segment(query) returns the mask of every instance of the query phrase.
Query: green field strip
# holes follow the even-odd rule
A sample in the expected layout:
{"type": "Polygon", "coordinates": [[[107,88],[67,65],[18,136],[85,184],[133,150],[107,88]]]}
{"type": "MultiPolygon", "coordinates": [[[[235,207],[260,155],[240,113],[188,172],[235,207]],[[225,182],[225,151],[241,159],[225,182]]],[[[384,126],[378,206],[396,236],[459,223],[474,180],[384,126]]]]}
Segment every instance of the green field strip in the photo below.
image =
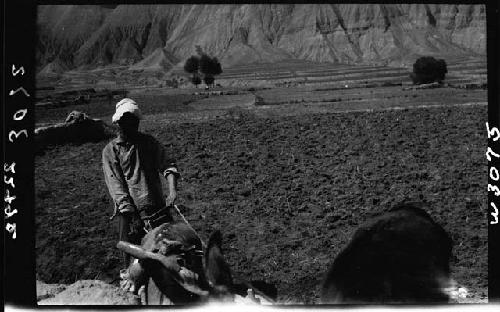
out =
{"type": "Polygon", "coordinates": [[[478,75],[482,75],[486,76],[487,74],[487,70],[481,69],[482,70],[464,71],[450,71],[449,70],[448,75],[452,76],[456,75],[461,76],[469,76],[474,75],[474,76],[478,75]]]}
{"type": "MultiPolygon", "coordinates": [[[[368,102],[372,103],[381,102],[398,102],[396,103],[413,102],[418,101],[419,103],[430,102],[446,102],[446,97],[442,100],[435,99],[437,96],[444,97],[444,95],[437,95],[435,94],[427,96],[420,94],[414,97],[414,93],[408,93],[402,94],[380,94],[377,96],[355,95],[357,94],[344,95],[314,96],[311,95],[302,97],[295,97],[275,99],[273,100],[265,99],[265,105],[301,104],[313,103],[322,104],[346,103],[355,102],[368,102]]],[[[479,94],[476,96],[469,96],[458,99],[455,101],[463,101],[480,100],[484,99],[484,94],[479,94]]],[[[450,97],[454,95],[451,93],[450,97]]]]}
{"type": "Polygon", "coordinates": [[[269,71],[269,69],[265,71],[259,71],[261,72],[256,71],[240,72],[234,72],[234,73],[226,71],[219,76],[223,77],[231,75],[233,76],[244,75],[257,75],[276,74],[285,74],[293,72],[291,70],[287,70],[269,71]]]}
{"type": "Polygon", "coordinates": [[[476,65],[485,64],[486,66],[487,62],[487,59],[482,59],[480,60],[476,59],[474,60],[464,60],[457,62],[451,61],[453,62],[448,62],[446,63],[450,66],[455,66],[472,64],[476,65]]]}
{"type": "MultiPolygon", "coordinates": [[[[480,79],[463,78],[462,76],[461,78],[457,77],[451,77],[444,80],[444,83],[451,83],[455,84],[466,83],[479,83],[484,81],[480,79]]],[[[484,77],[484,79],[485,81],[487,77],[484,77]]]]}
{"type": "Polygon", "coordinates": [[[290,77],[294,77],[294,74],[291,72],[280,72],[278,73],[262,73],[258,74],[252,73],[254,74],[238,75],[222,75],[218,78],[223,79],[250,79],[254,80],[263,79],[277,79],[274,77],[285,78],[290,77]]]}
{"type": "Polygon", "coordinates": [[[455,99],[453,102],[436,100],[409,99],[405,100],[397,99],[399,100],[383,99],[370,99],[364,98],[362,99],[357,99],[347,100],[340,102],[308,102],[304,104],[307,106],[309,105],[314,106],[324,106],[330,108],[338,108],[342,107],[348,109],[360,109],[368,111],[384,108],[400,109],[413,108],[436,107],[452,107],[458,105],[486,105],[487,102],[481,99],[473,100],[467,98],[459,99],[455,99]],[[368,101],[369,105],[366,105],[368,101]]]}
{"type": "Polygon", "coordinates": [[[463,75],[472,74],[485,74],[487,73],[487,69],[485,68],[465,69],[461,68],[459,69],[448,69],[448,75],[459,74],[463,75]]]}
{"type": "Polygon", "coordinates": [[[307,77],[307,80],[312,81],[318,81],[327,80],[329,80],[324,78],[331,78],[335,80],[340,79],[344,79],[348,80],[352,78],[356,78],[369,79],[375,78],[398,77],[409,77],[409,73],[393,72],[371,72],[369,73],[364,73],[366,74],[358,73],[348,73],[337,75],[332,76],[314,77],[307,77]]]}
{"type": "MultiPolygon", "coordinates": [[[[296,101],[300,102],[319,101],[327,101],[336,102],[350,100],[356,98],[378,99],[382,98],[386,99],[405,98],[413,97],[414,92],[400,89],[399,87],[387,87],[382,90],[358,89],[349,89],[334,91],[328,91],[288,90],[276,90],[276,92],[260,92],[258,95],[262,97],[265,102],[285,102],[296,101]]],[[[456,94],[456,90],[452,89],[440,89],[439,93],[454,95],[456,94]]],[[[418,90],[419,94],[426,96],[424,90],[418,90]]],[[[430,92],[435,93],[430,96],[435,96],[436,91],[434,89],[430,92]]]]}
{"type": "MultiPolygon", "coordinates": [[[[374,68],[374,66],[364,65],[349,65],[345,64],[323,63],[312,63],[310,64],[306,64],[303,66],[296,66],[295,64],[292,66],[285,66],[281,65],[271,64],[264,66],[260,66],[256,67],[252,66],[248,66],[235,68],[236,67],[227,68],[224,72],[231,73],[253,73],[260,70],[269,72],[270,71],[292,71],[296,72],[313,70],[314,71],[319,71],[326,70],[324,71],[335,70],[341,70],[353,68],[361,69],[366,68],[374,68]]],[[[382,68],[387,66],[376,66],[382,68]]]]}
{"type": "Polygon", "coordinates": [[[270,75],[266,76],[262,75],[261,76],[241,77],[221,77],[218,79],[233,79],[256,80],[269,80],[292,79],[297,79],[306,82],[338,81],[347,80],[365,80],[370,79],[377,78],[398,77],[404,77],[409,79],[409,73],[399,72],[393,71],[383,72],[374,71],[367,73],[363,72],[359,72],[353,73],[345,72],[341,74],[334,75],[314,76],[300,76],[290,73],[291,74],[270,75]],[[361,77],[358,79],[351,79],[357,76],[361,77]]]}
{"type": "Polygon", "coordinates": [[[335,72],[347,70],[355,70],[386,69],[390,68],[392,67],[384,66],[377,66],[351,65],[341,66],[332,64],[332,65],[328,64],[325,66],[320,67],[316,68],[313,68],[309,67],[308,69],[304,71],[300,71],[296,70],[297,73],[301,73],[328,72],[335,72]]]}
{"type": "MultiPolygon", "coordinates": [[[[333,64],[327,64],[328,68],[325,68],[325,64],[320,64],[322,65],[317,65],[317,68],[309,66],[303,70],[295,68],[289,68],[278,70],[271,70],[269,67],[263,68],[263,71],[257,72],[254,70],[242,71],[238,71],[226,70],[221,76],[225,77],[229,75],[239,76],[244,75],[261,74],[284,73],[295,73],[298,75],[313,75],[317,73],[326,73],[331,72],[333,73],[358,70],[360,71],[369,70],[390,69],[390,67],[384,66],[379,66],[375,67],[371,66],[357,66],[353,65],[341,66],[333,64]]],[[[394,70],[400,70],[402,69],[396,68],[394,70]]]]}
{"type": "Polygon", "coordinates": [[[380,102],[372,103],[371,107],[367,108],[365,103],[361,101],[354,102],[339,104],[340,103],[322,104],[311,104],[311,106],[306,108],[317,106],[325,109],[325,112],[340,113],[372,112],[403,110],[426,109],[445,109],[453,107],[487,106],[487,102],[477,101],[479,102],[462,102],[454,103],[432,102],[408,102],[398,103],[380,102]]]}
{"type": "Polygon", "coordinates": [[[343,77],[338,77],[335,79],[332,78],[326,79],[323,78],[313,79],[303,82],[306,84],[327,83],[337,83],[341,82],[347,84],[359,82],[364,82],[367,84],[379,82],[385,82],[392,81],[396,83],[401,83],[401,81],[405,82],[410,81],[409,75],[396,75],[392,76],[390,75],[379,77],[374,75],[370,76],[364,76],[354,77],[347,79],[343,77]]]}
{"type": "Polygon", "coordinates": [[[454,63],[448,63],[447,61],[447,66],[448,68],[465,67],[487,67],[487,62],[485,61],[479,61],[477,62],[472,62],[454,63]]]}
{"type": "Polygon", "coordinates": [[[367,70],[357,70],[335,71],[313,72],[312,71],[308,72],[305,72],[297,73],[297,76],[316,77],[335,75],[356,74],[360,74],[377,72],[388,73],[394,72],[395,73],[409,73],[408,71],[400,69],[393,69],[385,67],[383,67],[379,69],[367,70]]]}
{"type": "Polygon", "coordinates": [[[235,66],[226,68],[227,71],[244,72],[249,72],[249,71],[253,72],[261,70],[282,70],[301,69],[305,69],[320,65],[317,63],[293,63],[295,64],[288,63],[284,63],[281,62],[277,63],[271,63],[253,64],[246,66],[235,66]]]}
{"type": "Polygon", "coordinates": [[[385,66],[360,68],[359,66],[351,66],[347,68],[325,69],[317,70],[310,68],[306,71],[289,70],[285,71],[270,71],[255,73],[256,72],[234,73],[225,73],[220,75],[220,77],[225,78],[238,78],[242,76],[247,75],[265,77],[271,77],[289,74],[300,77],[307,76],[305,77],[314,76],[324,76],[342,74],[368,73],[375,72],[388,72],[409,73],[406,69],[400,68],[393,68],[385,66]]]}

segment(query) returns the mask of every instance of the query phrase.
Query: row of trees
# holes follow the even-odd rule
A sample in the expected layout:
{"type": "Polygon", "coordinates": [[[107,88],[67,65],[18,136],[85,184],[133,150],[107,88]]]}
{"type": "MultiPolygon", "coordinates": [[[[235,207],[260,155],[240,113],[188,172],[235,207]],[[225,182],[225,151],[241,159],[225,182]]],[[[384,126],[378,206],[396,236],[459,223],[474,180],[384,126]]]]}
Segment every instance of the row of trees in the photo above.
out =
{"type": "Polygon", "coordinates": [[[184,66],[184,70],[191,75],[191,81],[196,87],[203,81],[207,86],[214,86],[215,76],[222,73],[222,68],[220,63],[216,57],[211,57],[206,54],[202,52],[198,49],[199,56],[192,56],[187,59],[184,66]]]}

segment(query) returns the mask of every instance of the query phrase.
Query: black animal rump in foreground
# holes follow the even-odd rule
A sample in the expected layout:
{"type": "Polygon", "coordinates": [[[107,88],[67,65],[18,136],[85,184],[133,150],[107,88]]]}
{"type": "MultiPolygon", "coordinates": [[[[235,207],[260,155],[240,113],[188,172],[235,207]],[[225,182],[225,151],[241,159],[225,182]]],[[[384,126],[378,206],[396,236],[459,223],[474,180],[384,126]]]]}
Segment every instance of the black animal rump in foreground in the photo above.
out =
{"type": "Polygon", "coordinates": [[[331,265],[322,286],[321,297],[322,303],[439,303],[448,302],[448,297],[442,290],[447,284],[449,280],[449,261],[451,256],[452,242],[445,230],[432,219],[423,209],[424,205],[420,203],[407,203],[395,207],[359,228],[346,248],[342,250],[331,265]]]}

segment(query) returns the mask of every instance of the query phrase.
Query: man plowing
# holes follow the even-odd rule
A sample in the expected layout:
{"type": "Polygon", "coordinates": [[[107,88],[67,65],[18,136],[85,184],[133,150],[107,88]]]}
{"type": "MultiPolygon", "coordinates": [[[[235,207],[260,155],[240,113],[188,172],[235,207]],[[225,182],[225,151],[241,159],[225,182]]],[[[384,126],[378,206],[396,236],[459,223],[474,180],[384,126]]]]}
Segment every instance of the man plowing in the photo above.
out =
{"type": "MultiPolygon", "coordinates": [[[[119,240],[139,245],[146,232],[161,224],[172,221],[172,217],[168,209],[174,202],[177,196],[176,185],[179,174],[175,162],[165,149],[155,138],[139,131],[139,124],[141,117],[141,112],[136,102],[129,98],[125,98],[116,104],[116,111],[112,118],[113,123],[117,125],[119,130],[116,138],[106,145],[102,154],[103,170],[107,187],[114,203],[114,212],[112,218],[118,217],[119,240]],[[160,174],[167,180],[169,188],[169,194],[166,200],[163,195],[160,174]]],[[[131,259],[129,254],[123,253],[124,266],[129,267],[131,259]]]]}
{"type": "MultiPolygon", "coordinates": [[[[185,219],[181,222],[174,222],[169,210],[174,204],[177,192],[176,187],[179,174],[175,162],[162,145],[152,136],[139,132],[139,123],[141,115],[138,105],[131,99],[125,98],[116,104],[116,111],[112,119],[119,128],[118,136],[104,148],[102,156],[105,181],[114,203],[114,213],[112,218],[119,217],[119,242],[117,246],[123,253],[125,269],[120,272],[122,280],[121,286],[126,289],[135,292],[144,285],[146,290],[142,299],[144,304],[182,304],[206,301],[209,297],[226,298],[233,298],[233,294],[238,292],[231,278],[220,278],[230,276],[229,268],[222,257],[219,235],[209,240],[208,248],[204,247],[201,239],[185,219]],[[164,200],[160,175],[167,180],[169,187],[169,196],[164,200]]],[[[245,298],[248,290],[257,291],[251,286],[242,286],[245,298]]],[[[255,302],[256,298],[252,295],[248,299],[255,302]]]]}

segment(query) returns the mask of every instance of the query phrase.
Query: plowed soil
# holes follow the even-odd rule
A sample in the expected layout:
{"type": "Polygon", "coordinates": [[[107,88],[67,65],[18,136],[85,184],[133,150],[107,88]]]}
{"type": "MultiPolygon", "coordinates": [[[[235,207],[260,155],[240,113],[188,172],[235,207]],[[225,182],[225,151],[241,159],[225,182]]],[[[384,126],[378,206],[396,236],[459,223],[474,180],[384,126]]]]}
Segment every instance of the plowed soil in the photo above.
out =
{"type": "MultiPolygon", "coordinates": [[[[452,265],[453,277],[468,289],[473,299],[487,297],[487,240],[486,203],[487,163],[484,157],[487,113],[486,106],[462,107],[442,107],[394,111],[308,114],[264,118],[248,113],[205,122],[169,123],[152,128],[143,122],[142,129],[158,138],[176,157],[182,173],[178,203],[187,206],[184,215],[205,240],[215,227],[223,231],[226,257],[238,279],[260,279],[276,283],[281,303],[316,303],[320,283],[328,265],[347,243],[358,225],[385,209],[406,199],[428,201],[430,215],[447,230],[454,242],[452,265]]],[[[70,283],[85,279],[99,279],[115,284],[121,264],[116,246],[117,236],[116,223],[108,221],[113,209],[105,185],[101,168],[101,154],[106,142],[51,147],[35,159],[37,278],[47,283],[70,283]]]]}

